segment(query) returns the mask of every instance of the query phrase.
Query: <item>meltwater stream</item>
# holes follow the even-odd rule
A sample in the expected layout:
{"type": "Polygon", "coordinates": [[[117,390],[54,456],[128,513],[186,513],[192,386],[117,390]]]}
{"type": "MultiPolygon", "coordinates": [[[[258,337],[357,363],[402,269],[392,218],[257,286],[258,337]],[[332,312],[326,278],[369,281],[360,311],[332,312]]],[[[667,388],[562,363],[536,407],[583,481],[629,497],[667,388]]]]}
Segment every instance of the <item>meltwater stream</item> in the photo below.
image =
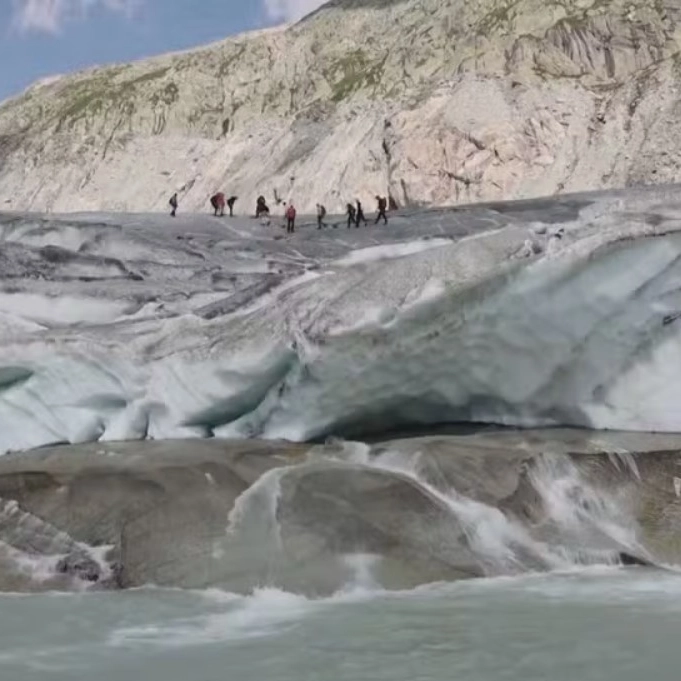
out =
{"type": "Polygon", "coordinates": [[[637,524],[624,499],[588,483],[568,456],[546,454],[536,459],[525,475],[523,498],[530,501],[521,509],[488,504],[460,493],[445,477],[432,456],[389,449],[376,454],[364,443],[333,441],[313,449],[303,462],[268,471],[238,499],[227,521],[226,542],[217,548],[224,560],[230,562],[232,571],[258,576],[256,583],[318,596],[335,592],[354,577],[348,563],[348,555],[369,554],[374,583],[393,589],[408,588],[424,581],[409,576],[407,564],[414,564],[405,552],[393,552],[389,544],[395,541],[420,553],[421,565],[441,561],[461,571],[456,578],[480,576],[495,577],[597,566],[653,562],[639,541],[637,524]],[[342,491],[350,478],[356,486],[367,474],[382,476],[387,483],[399,482],[425,503],[421,512],[432,514],[432,524],[412,522],[402,503],[413,503],[397,496],[386,506],[364,508],[365,499],[342,491]],[[331,493],[343,500],[329,511],[314,505],[331,493]],[[386,530],[388,539],[375,539],[375,534],[386,530]],[[296,497],[301,487],[307,490],[301,498],[296,497]],[[362,507],[350,509],[354,502],[362,507]]]}
{"type": "MultiPolygon", "coordinates": [[[[618,486],[607,489],[586,476],[579,460],[551,451],[527,460],[516,494],[493,505],[457,489],[429,450],[390,444],[373,449],[365,444],[337,440],[311,448],[307,454],[266,472],[239,497],[224,521],[224,541],[214,543],[212,559],[230,561],[243,579],[232,589],[187,590],[147,587],[128,591],[0,596],[0,678],[15,681],[115,681],[139,679],[150,681],[450,681],[637,681],[643,678],[671,681],[679,680],[678,640],[681,635],[681,575],[672,568],[622,567],[622,555],[648,559],[635,518],[618,486]],[[380,513],[398,517],[404,503],[423,497],[439,509],[451,532],[421,537],[408,535],[423,525],[404,528],[405,545],[446,558],[463,553],[480,568],[481,578],[423,584],[417,587],[387,588],[401,557],[397,554],[345,550],[352,545],[332,523],[338,509],[350,515],[368,510],[340,507],[329,494],[329,488],[343,498],[342,482],[362,480],[367,475],[403,483],[415,496],[390,497],[387,508],[369,507],[368,526],[383,522],[380,513]],[[331,502],[334,510],[323,518],[322,535],[338,542],[318,547],[314,514],[331,502]],[[296,511],[296,492],[307,484],[313,492],[296,511]],[[291,562],[291,547],[309,552],[291,562]],[[436,541],[458,541],[451,552],[436,541]],[[327,581],[317,583],[320,568],[329,572],[327,581]]],[[[636,460],[622,451],[608,464],[635,479],[640,475],[636,460]]]]}
{"type": "Polygon", "coordinates": [[[631,552],[643,560],[646,552],[637,542],[635,521],[629,515],[624,502],[601,490],[595,489],[583,479],[570,457],[547,454],[536,460],[528,477],[531,486],[540,499],[545,513],[541,528],[530,528],[511,513],[464,496],[442,479],[436,467],[433,471],[432,463],[419,453],[411,454],[389,450],[372,458],[370,448],[362,443],[344,443],[340,449],[340,459],[407,477],[447,507],[461,525],[469,544],[488,576],[522,573],[533,570],[563,570],[581,566],[617,564],[623,553],[631,552]]]}
{"type": "Polygon", "coordinates": [[[8,596],[0,597],[0,678],[15,681],[60,681],[142,679],[149,681],[251,681],[490,681],[639,681],[645,677],[662,681],[678,681],[681,626],[681,578],[671,573],[611,568],[589,568],[581,572],[469,581],[446,585],[434,585],[407,592],[389,593],[365,587],[350,588],[327,599],[312,600],[268,588],[245,597],[213,591],[199,592],[144,590],[120,594],[8,596]]]}

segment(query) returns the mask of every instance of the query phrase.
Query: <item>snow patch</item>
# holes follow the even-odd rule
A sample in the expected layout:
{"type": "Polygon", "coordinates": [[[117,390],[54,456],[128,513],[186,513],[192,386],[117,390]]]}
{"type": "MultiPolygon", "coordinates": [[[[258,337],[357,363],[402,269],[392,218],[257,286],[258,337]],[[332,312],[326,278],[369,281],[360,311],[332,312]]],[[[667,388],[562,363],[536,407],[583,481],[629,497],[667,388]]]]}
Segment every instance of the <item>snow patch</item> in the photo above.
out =
{"type": "Polygon", "coordinates": [[[52,297],[28,293],[15,293],[11,294],[0,294],[0,313],[11,315],[26,322],[50,327],[89,323],[97,323],[110,322],[122,316],[129,305],[114,302],[64,296],[58,297],[52,297]]]}
{"type": "Polygon", "coordinates": [[[331,264],[336,266],[345,267],[366,263],[389,259],[401,258],[432,249],[452,245],[452,240],[439,238],[425,240],[419,240],[405,243],[375,246],[363,249],[354,250],[346,256],[335,261],[331,264]]]}

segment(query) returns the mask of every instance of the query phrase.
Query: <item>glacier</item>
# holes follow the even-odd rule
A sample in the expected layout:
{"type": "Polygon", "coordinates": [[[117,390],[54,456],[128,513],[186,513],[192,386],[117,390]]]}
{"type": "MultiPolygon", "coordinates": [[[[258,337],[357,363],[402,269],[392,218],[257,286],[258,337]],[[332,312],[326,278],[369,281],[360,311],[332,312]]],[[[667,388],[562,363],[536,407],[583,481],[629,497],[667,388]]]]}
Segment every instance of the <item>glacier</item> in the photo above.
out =
{"type": "Polygon", "coordinates": [[[681,429],[681,187],[673,185],[431,210],[413,208],[391,216],[390,225],[347,230],[341,216],[329,220],[338,226],[317,231],[314,219],[302,219],[295,236],[287,239],[277,217],[270,226],[248,218],[98,214],[0,214],[0,451],[4,453],[52,444],[144,439],[261,438],[302,442],[331,436],[358,437],[385,431],[466,422],[526,427],[575,426],[597,429],[673,432],[681,429]]]}

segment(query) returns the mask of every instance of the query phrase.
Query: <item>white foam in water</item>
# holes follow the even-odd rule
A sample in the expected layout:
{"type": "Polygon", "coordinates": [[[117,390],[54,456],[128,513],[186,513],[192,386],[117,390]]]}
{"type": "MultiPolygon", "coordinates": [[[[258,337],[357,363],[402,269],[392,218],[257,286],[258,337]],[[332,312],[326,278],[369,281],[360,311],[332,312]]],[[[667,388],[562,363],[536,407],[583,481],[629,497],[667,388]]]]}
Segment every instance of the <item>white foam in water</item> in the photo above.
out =
{"type": "Polygon", "coordinates": [[[615,548],[629,548],[641,555],[645,555],[637,543],[634,525],[620,503],[607,495],[584,484],[576,468],[567,458],[561,459],[547,457],[532,475],[532,482],[542,497],[549,515],[561,529],[570,531],[572,536],[585,538],[596,528],[601,537],[610,540],[610,547],[583,545],[568,546],[550,544],[533,538],[525,527],[514,518],[506,515],[499,509],[461,495],[453,488],[442,490],[429,483],[421,472],[421,455],[389,450],[372,458],[370,446],[362,443],[346,442],[330,454],[333,459],[386,471],[406,477],[450,509],[466,534],[470,547],[476,554],[487,572],[493,574],[527,569],[526,561],[528,557],[549,569],[564,570],[596,563],[612,563],[616,555],[615,548]]]}
{"type": "Polygon", "coordinates": [[[230,609],[226,612],[206,615],[174,621],[167,624],[121,628],[114,632],[109,639],[109,644],[118,647],[133,647],[150,645],[165,648],[185,647],[234,640],[255,638],[270,635],[286,625],[296,621],[310,612],[315,606],[315,602],[294,594],[271,588],[262,588],[254,591],[251,596],[233,598],[227,593],[225,600],[230,609]]]}
{"type": "Polygon", "coordinates": [[[609,460],[618,471],[624,467],[625,469],[630,471],[635,478],[640,482],[641,478],[637,463],[634,456],[629,452],[623,449],[612,451],[612,447],[608,447],[607,445],[602,445],[600,449],[607,452],[609,460]]]}
{"type": "Polygon", "coordinates": [[[47,556],[38,554],[31,554],[18,550],[3,542],[0,542],[0,555],[3,553],[12,563],[15,567],[17,572],[23,574],[36,584],[44,583],[55,577],[57,564],[66,556],[60,555],[51,555],[47,556]]]}
{"type": "Polygon", "coordinates": [[[228,535],[235,533],[247,518],[250,525],[256,523],[269,530],[270,535],[278,547],[281,543],[277,518],[277,511],[280,494],[280,483],[281,479],[291,467],[273,468],[266,472],[252,485],[243,492],[237,499],[228,517],[227,528],[228,535]]]}
{"type": "MultiPolygon", "coordinates": [[[[531,482],[542,498],[547,513],[559,528],[570,532],[577,536],[594,535],[610,539],[613,546],[635,550],[640,553],[644,553],[637,540],[636,524],[631,514],[627,513],[622,500],[617,500],[610,495],[585,483],[573,462],[567,456],[543,455],[530,472],[531,482]]],[[[623,459],[630,468],[639,475],[633,457],[623,459]]]]}
{"type": "MultiPolygon", "coordinates": [[[[0,541],[0,548],[4,558],[8,559],[18,574],[22,574],[35,584],[39,585],[54,579],[60,575],[57,568],[60,561],[70,555],[90,558],[99,567],[99,581],[109,580],[113,571],[105,558],[111,550],[111,546],[92,547],[82,542],[75,541],[66,533],[57,529],[36,516],[22,510],[15,500],[7,501],[0,499],[0,519],[4,523],[3,534],[4,541],[0,541]]],[[[74,575],[71,580],[71,587],[80,591],[89,588],[94,584],[81,579],[74,575]]]]}
{"type": "Polygon", "coordinates": [[[381,559],[380,556],[372,554],[352,554],[344,557],[343,561],[348,568],[352,571],[353,575],[352,579],[342,591],[346,594],[360,594],[363,592],[375,592],[381,590],[381,586],[374,577],[374,571],[381,559]]]}
{"type": "Polygon", "coordinates": [[[555,567],[564,567],[568,565],[557,556],[550,554],[545,546],[533,540],[520,524],[508,518],[498,509],[462,496],[453,489],[442,491],[428,482],[420,473],[420,455],[394,451],[388,451],[372,458],[370,446],[360,443],[346,443],[339,458],[348,462],[394,473],[408,478],[447,507],[458,520],[467,536],[471,549],[475,551],[488,569],[516,569],[521,567],[516,552],[517,547],[521,546],[546,559],[550,559],[550,564],[555,567]]]}
{"type": "Polygon", "coordinates": [[[206,645],[218,642],[245,640],[270,636],[280,633],[283,628],[294,626],[304,618],[311,616],[329,607],[360,602],[386,595],[374,583],[371,572],[379,557],[366,555],[345,556],[345,562],[355,573],[354,579],[343,589],[328,598],[311,599],[274,588],[257,588],[247,597],[212,589],[197,593],[214,605],[227,607],[227,611],[178,620],[166,624],[119,628],[109,638],[108,645],[116,647],[137,647],[152,646],[162,648],[174,648],[206,645]]]}

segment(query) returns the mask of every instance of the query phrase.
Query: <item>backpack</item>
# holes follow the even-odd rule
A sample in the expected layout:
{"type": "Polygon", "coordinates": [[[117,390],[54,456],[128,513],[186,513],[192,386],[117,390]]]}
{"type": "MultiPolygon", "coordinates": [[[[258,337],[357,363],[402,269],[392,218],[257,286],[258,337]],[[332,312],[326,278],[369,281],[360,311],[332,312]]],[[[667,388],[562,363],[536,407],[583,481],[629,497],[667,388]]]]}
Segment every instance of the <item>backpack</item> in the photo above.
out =
{"type": "Polygon", "coordinates": [[[326,216],[326,212],[327,212],[324,206],[320,206],[320,217],[323,218],[326,216]]]}

